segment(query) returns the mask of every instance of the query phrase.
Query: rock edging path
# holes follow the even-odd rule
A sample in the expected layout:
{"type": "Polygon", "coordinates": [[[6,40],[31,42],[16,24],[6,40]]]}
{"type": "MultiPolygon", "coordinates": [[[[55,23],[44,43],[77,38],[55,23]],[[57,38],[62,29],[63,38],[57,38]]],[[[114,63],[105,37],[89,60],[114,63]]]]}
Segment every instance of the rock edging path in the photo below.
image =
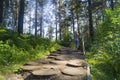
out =
{"type": "Polygon", "coordinates": [[[23,73],[19,74],[22,77],[17,79],[17,77],[13,79],[12,78],[12,77],[6,80],[86,80],[87,78],[87,64],[85,60],[84,61],[84,56],[80,51],[76,51],[69,48],[64,48],[66,47],[62,48],[55,52],[53,52],[47,57],[43,59],[34,61],[33,62],[29,62],[22,66],[21,69],[23,69],[23,73]]]}

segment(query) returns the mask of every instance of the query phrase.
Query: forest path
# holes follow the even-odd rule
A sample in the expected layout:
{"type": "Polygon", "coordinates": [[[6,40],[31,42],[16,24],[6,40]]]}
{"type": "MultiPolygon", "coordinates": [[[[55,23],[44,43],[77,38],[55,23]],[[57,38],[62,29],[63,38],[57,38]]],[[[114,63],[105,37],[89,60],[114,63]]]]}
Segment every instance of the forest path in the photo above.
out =
{"type": "Polygon", "coordinates": [[[29,62],[25,64],[21,67],[23,69],[23,73],[19,74],[19,76],[12,78],[11,76],[11,79],[9,78],[8,80],[82,80],[86,80],[87,76],[87,64],[85,60],[84,59],[84,55],[80,51],[74,50],[70,48],[62,47],[64,48],[62,48],[57,51],[51,53],[50,55],[43,59],[38,60],[31,62],[29,62]],[[21,78],[18,77],[23,77],[21,78]]]}

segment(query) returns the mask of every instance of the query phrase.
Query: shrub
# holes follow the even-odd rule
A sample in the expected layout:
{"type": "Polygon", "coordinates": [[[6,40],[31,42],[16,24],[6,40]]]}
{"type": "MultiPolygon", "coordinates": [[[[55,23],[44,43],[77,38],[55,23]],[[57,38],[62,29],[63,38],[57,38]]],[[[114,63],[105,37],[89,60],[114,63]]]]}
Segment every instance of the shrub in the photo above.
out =
{"type": "MultiPolygon", "coordinates": [[[[112,80],[114,79],[119,80],[120,78],[120,67],[119,69],[120,63],[120,57],[119,59],[120,55],[120,8],[118,8],[113,11],[112,11],[108,9],[106,10],[105,19],[103,23],[96,29],[95,38],[95,40],[90,49],[90,52],[88,52],[87,57],[88,60],[91,65],[92,65],[92,70],[94,70],[93,68],[95,68],[97,73],[98,70],[101,74],[96,74],[92,73],[92,75],[95,79],[99,78],[96,76],[102,76],[103,73],[105,78],[105,74],[107,76],[104,80],[112,80]]],[[[102,78],[102,77],[98,80],[103,80],[102,78]]],[[[96,71],[92,71],[94,72],[96,71]]]]}
{"type": "MultiPolygon", "coordinates": [[[[21,35],[16,32],[12,31],[13,30],[8,30],[3,27],[0,27],[0,41],[1,39],[0,44],[0,71],[4,71],[3,72],[8,70],[10,66],[12,68],[11,66],[22,64],[28,61],[35,60],[41,58],[46,55],[47,55],[49,51],[50,52],[55,50],[59,48],[60,47],[57,43],[52,41],[48,39],[42,38],[39,36],[36,37],[32,35],[27,35],[25,34],[21,35]]],[[[8,73],[7,71],[6,73],[8,73]]],[[[14,68],[13,69],[14,71],[14,68]]]]}

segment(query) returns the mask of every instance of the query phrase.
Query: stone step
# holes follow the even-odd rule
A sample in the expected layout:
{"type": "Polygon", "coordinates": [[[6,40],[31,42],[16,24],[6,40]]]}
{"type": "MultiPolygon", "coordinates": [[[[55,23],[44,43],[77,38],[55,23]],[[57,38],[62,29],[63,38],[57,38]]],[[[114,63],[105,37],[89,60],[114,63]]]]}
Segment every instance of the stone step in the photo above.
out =
{"type": "Polygon", "coordinates": [[[46,64],[47,65],[43,65],[43,68],[47,69],[51,68],[52,69],[57,69],[61,70],[61,69],[65,68],[65,65],[58,65],[46,64]]]}
{"type": "Polygon", "coordinates": [[[87,65],[84,60],[76,59],[72,60],[70,60],[67,64],[67,66],[76,67],[83,67],[87,65]]]}
{"type": "Polygon", "coordinates": [[[82,68],[76,68],[70,67],[66,67],[66,68],[61,70],[62,73],[70,76],[75,76],[82,75],[86,75],[86,71],[85,73],[86,70],[82,68]]]}
{"type": "Polygon", "coordinates": [[[44,67],[40,65],[38,66],[22,66],[21,69],[23,69],[25,71],[31,71],[41,69],[44,67]]]}
{"type": "Polygon", "coordinates": [[[48,68],[50,69],[42,69],[33,71],[32,74],[35,76],[50,76],[59,75],[61,73],[58,69],[54,69],[48,68]]]}
{"type": "Polygon", "coordinates": [[[48,63],[52,60],[50,59],[42,59],[44,60],[37,61],[37,63],[42,64],[50,64],[48,63]]]}
{"type": "Polygon", "coordinates": [[[48,56],[48,58],[56,60],[67,60],[67,58],[65,56],[61,55],[59,56],[48,56]]]}
{"type": "Polygon", "coordinates": [[[65,61],[50,61],[51,64],[61,65],[65,65],[70,61],[66,60],[63,60],[65,61]]]}
{"type": "Polygon", "coordinates": [[[35,62],[29,62],[25,64],[23,65],[39,65],[39,63],[35,62]]]}

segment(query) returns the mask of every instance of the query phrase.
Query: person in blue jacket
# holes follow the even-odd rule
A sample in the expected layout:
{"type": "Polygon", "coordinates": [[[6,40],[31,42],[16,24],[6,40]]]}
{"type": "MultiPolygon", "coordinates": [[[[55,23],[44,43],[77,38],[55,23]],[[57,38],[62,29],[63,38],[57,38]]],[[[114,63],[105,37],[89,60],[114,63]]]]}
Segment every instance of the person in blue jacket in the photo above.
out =
{"type": "Polygon", "coordinates": [[[74,38],[75,48],[78,49],[79,45],[79,34],[76,30],[74,33],[74,38]]]}

